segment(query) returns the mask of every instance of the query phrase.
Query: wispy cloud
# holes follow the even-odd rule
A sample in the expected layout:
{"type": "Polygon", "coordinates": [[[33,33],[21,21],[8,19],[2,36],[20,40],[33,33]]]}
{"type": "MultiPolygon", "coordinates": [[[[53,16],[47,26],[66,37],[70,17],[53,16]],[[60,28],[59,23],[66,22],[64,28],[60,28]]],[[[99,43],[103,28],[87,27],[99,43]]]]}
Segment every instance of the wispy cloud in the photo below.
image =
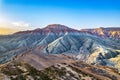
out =
{"type": "Polygon", "coordinates": [[[29,23],[22,21],[15,21],[17,22],[9,20],[3,20],[3,18],[0,22],[1,26],[0,24],[0,34],[11,34],[19,31],[30,30],[35,28],[33,27],[31,27],[33,26],[29,23]]]}
{"type": "Polygon", "coordinates": [[[16,29],[6,28],[1,28],[0,26],[0,35],[12,34],[13,33],[17,32],[17,30],[16,29]]]}
{"type": "Polygon", "coordinates": [[[12,25],[18,27],[30,27],[30,23],[27,23],[23,21],[18,21],[20,22],[12,22],[12,25]]]}

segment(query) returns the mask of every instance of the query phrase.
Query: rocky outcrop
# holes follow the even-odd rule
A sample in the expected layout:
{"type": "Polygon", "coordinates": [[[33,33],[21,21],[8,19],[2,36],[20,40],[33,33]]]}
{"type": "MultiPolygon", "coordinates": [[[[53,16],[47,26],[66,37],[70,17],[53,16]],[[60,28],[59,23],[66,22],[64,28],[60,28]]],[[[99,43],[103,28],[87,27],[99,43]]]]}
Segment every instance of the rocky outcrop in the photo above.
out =
{"type": "Polygon", "coordinates": [[[4,67],[0,68],[1,69],[0,74],[2,76],[0,76],[3,80],[7,79],[8,80],[20,80],[18,79],[27,80],[41,80],[39,79],[46,80],[119,80],[120,75],[112,68],[110,67],[95,66],[91,66],[85,63],[79,61],[70,63],[65,63],[67,62],[62,63],[58,63],[48,67],[41,70],[39,70],[32,66],[24,62],[15,62],[15,61],[5,65],[4,67]]]}
{"type": "Polygon", "coordinates": [[[120,28],[118,27],[117,27],[113,28],[115,27],[107,28],[99,27],[101,28],[91,29],[81,29],[80,31],[93,34],[99,36],[103,37],[116,38],[120,38],[120,28]]]}

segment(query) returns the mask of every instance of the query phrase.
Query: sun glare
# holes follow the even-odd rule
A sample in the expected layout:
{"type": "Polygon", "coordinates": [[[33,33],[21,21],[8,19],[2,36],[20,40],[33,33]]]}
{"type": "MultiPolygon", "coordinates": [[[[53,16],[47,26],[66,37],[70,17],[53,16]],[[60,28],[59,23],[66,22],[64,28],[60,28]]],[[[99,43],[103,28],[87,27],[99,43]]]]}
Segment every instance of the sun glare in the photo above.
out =
{"type": "Polygon", "coordinates": [[[0,28],[0,35],[4,35],[11,34],[15,32],[16,32],[16,30],[8,28],[0,28]]]}

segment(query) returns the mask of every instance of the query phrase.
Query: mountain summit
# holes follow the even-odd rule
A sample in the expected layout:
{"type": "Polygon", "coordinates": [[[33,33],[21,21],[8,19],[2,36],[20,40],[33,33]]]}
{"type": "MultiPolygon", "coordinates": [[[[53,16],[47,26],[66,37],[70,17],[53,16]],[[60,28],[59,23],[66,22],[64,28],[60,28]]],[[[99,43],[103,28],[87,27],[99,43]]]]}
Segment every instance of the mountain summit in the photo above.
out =
{"type": "Polygon", "coordinates": [[[44,32],[51,32],[56,33],[60,33],[73,32],[79,32],[77,30],[70,28],[64,25],[58,24],[51,24],[49,25],[44,28],[43,29],[44,32]]]}
{"type": "Polygon", "coordinates": [[[58,24],[51,24],[49,25],[48,25],[44,28],[42,29],[68,29],[70,28],[64,25],[58,24]]]}
{"type": "Polygon", "coordinates": [[[25,31],[21,31],[14,34],[28,33],[38,33],[42,34],[53,33],[60,33],[73,32],[79,32],[79,31],[68,27],[64,25],[58,24],[51,24],[49,25],[44,28],[40,28],[33,30],[25,31]]]}

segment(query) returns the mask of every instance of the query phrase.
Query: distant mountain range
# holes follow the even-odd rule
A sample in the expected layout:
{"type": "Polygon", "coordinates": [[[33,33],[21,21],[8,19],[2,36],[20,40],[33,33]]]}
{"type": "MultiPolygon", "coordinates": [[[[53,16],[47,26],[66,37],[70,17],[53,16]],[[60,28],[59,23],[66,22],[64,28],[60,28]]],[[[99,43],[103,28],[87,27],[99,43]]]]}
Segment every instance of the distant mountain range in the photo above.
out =
{"type": "Polygon", "coordinates": [[[81,31],[89,33],[100,36],[105,37],[116,38],[120,38],[120,28],[118,27],[111,27],[107,28],[99,27],[101,28],[91,29],[81,29],[81,31]]]}
{"type": "Polygon", "coordinates": [[[51,24],[44,28],[40,29],[40,28],[33,30],[26,31],[22,31],[15,33],[11,35],[1,35],[0,38],[0,63],[2,64],[6,64],[4,63],[16,60],[14,61],[21,61],[26,63],[32,66],[37,69],[42,69],[48,67],[57,63],[66,62],[70,62],[74,61],[79,60],[91,65],[99,65],[111,67],[115,68],[119,73],[120,71],[120,29],[119,27],[115,28],[102,28],[102,27],[94,29],[83,29],[79,30],[73,29],[63,25],[57,24],[51,24]]]}

